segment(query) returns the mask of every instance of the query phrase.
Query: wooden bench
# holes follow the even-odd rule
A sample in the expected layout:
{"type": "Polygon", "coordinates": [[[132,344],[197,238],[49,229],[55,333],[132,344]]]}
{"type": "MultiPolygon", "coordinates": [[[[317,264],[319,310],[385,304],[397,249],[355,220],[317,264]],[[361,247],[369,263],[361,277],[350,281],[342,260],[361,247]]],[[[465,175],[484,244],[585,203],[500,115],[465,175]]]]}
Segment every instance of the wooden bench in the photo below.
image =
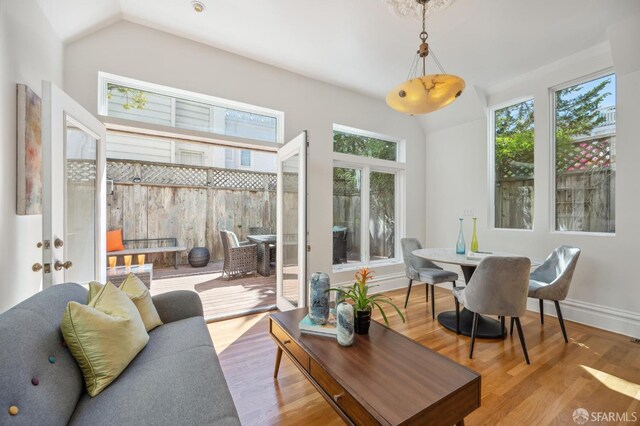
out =
{"type": "Polygon", "coordinates": [[[150,254],[175,253],[174,268],[178,269],[178,252],[186,251],[186,247],[180,246],[177,245],[177,238],[157,238],[155,239],[141,239],[123,240],[123,244],[127,247],[130,245],[138,247],[125,248],[125,250],[107,252],[107,256],[122,256],[127,255],[150,254]]]}

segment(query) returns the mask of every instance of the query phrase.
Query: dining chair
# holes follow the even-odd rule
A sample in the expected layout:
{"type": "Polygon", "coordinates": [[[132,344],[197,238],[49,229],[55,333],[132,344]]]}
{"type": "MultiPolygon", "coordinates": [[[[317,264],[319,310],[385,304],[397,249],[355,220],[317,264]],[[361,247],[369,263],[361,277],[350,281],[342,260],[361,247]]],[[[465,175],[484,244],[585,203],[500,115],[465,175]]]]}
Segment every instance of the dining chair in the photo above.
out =
{"type": "Polygon", "coordinates": [[[423,282],[427,285],[425,286],[426,294],[426,301],[429,302],[429,288],[431,291],[431,302],[432,318],[435,318],[435,285],[441,283],[448,282],[452,282],[455,289],[458,277],[458,274],[454,272],[445,270],[429,260],[413,255],[413,251],[423,248],[419,240],[415,238],[402,238],[401,243],[406,275],[409,280],[409,283],[404,307],[406,308],[408,303],[413,281],[423,282]]]}
{"type": "MultiPolygon", "coordinates": [[[[549,300],[554,302],[558,318],[565,342],[568,343],[568,339],[564,322],[559,302],[566,299],[581,250],[576,247],[563,245],[556,248],[547,258],[544,263],[530,274],[528,297],[539,299],[541,325],[544,324],[544,300],[549,300]]],[[[511,332],[513,332],[513,324],[511,324],[511,332]]]]}
{"type": "Polygon", "coordinates": [[[521,344],[527,364],[530,364],[520,319],[526,311],[529,280],[530,260],[524,257],[489,256],[480,262],[466,287],[453,288],[452,292],[455,298],[457,327],[459,334],[459,306],[461,302],[469,311],[473,312],[473,319],[470,346],[469,358],[472,359],[476,334],[478,326],[478,319],[480,315],[496,315],[500,317],[502,334],[506,333],[505,326],[505,317],[509,316],[516,323],[521,344]]]}

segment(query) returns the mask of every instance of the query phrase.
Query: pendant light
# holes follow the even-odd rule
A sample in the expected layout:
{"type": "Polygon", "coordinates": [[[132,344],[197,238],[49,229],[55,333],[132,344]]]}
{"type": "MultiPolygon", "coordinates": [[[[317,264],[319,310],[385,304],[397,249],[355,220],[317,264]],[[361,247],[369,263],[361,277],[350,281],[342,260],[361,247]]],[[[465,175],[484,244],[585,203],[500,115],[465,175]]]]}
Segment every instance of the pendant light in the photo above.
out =
{"type": "Polygon", "coordinates": [[[390,91],[386,98],[387,105],[397,111],[411,115],[426,114],[443,108],[451,103],[460,96],[465,87],[464,79],[454,75],[446,74],[427,42],[428,35],[425,28],[426,6],[429,0],[416,0],[422,7],[422,31],[419,35],[421,42],[410,71],[410,77],[415,76],[418,63],[422,61],[422,76],[411,78],[390,91]],[[441,73],[426,75],[426,58],[430,53],[441,73]]]}

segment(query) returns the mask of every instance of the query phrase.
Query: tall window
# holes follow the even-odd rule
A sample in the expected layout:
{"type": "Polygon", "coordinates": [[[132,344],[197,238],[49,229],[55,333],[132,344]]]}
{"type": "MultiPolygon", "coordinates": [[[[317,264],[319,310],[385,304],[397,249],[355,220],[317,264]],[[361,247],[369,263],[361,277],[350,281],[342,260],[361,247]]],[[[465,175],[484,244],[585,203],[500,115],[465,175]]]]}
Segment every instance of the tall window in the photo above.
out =
{"type": "Polygon", "coordinates": [[[334,132],[333,207],[333,259],[334,269],[349,266],[385,262],[396,259],[399,254],[397,248],[400,203],[398,190],[402,181],[403,165],[397,162],[398,142],[368,136],[341,127],[334,132]]]}
{"type": "Polygon", "coordinates": [[[240,163],[241,166],[247,166],[245,167],[251,166],[251,151],[249,150],[241,150],[241,154],[240,163]]]}
{"type": "Polygon", "coordinates": [[[282,142],[283,116],[282,112],[205,95],[104,73],[100,73],[99,95],[101,100],[100,113],[108,116],[184,129],[194,130],[269,142],[282,142]]]}
{"type": "Polygon", "coordinates": [[[615,74],[605,76],[558,90],[554,92],[555,109],[555,229],[559,231],[575,231],[611,233],[615,232],[615,159],[616,105],[615,74]]]}
{"type": "Polygon", "coordinates": [[[494,224],[496,228],[525,229],[532,229],[533,220],[534,166],[534,105],[533,100],[528,100],[507,107],[495,110],[493,115],[494,125],[494,160],[495,170],[494,213],[495,219],[494,224]]]}

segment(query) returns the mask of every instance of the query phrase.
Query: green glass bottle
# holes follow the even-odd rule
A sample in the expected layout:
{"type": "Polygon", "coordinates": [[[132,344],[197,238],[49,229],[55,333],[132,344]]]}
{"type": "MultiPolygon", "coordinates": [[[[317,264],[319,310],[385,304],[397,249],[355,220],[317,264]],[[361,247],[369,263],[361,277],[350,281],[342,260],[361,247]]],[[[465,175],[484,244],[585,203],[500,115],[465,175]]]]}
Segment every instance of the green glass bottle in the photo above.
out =
{"type": "Polygon", "coordinates": [[[478,242],[476,228],[477,218],[473,218],[473,227],[472,238],[471,242],[470,249],[473,252],[478,252],[478,242]]]}

